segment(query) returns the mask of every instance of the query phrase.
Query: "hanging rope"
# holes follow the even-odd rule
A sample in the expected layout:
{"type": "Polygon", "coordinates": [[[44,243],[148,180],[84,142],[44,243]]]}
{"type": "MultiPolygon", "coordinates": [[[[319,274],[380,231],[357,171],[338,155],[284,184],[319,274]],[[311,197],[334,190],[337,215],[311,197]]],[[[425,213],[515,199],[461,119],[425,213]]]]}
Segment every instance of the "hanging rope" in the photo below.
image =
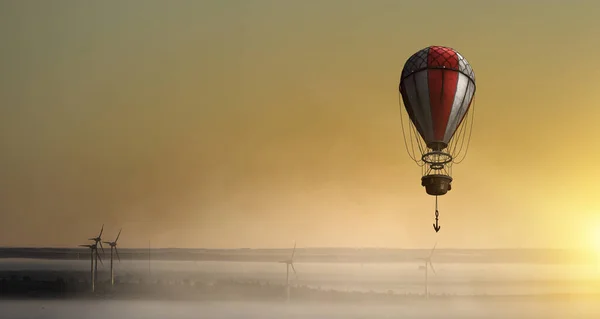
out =
{"type": "Polygon", "coordinates": [[[435,224],[433,224],[433,227],[436,232],[436,233],[440,230],[441,226],[439,226],[439,219],[438,202],[438,196],[435,196],[435,224]]]}
{"type": "Polygon", "coordinates": [[[438,205],[438,196],[435,196],[435,214],[436,220],[437,220],[439,216],[438,205]]]}

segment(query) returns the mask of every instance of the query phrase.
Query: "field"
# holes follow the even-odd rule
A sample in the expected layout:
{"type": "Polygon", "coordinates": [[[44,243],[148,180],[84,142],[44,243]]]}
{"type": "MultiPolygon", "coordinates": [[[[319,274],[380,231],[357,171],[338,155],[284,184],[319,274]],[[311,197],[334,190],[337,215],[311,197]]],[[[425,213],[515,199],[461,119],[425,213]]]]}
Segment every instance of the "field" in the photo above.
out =
{"type": "Polygon", "coordinates": [[[58,301],[37,300],[35,301],[0,301],[0,307],[3,313],[2,318],[11,319],[19,318],[42,319],[63,319],[86,318],[92,319],[119,318],[135,319],[194,318],[227,319],[238,318],[259,319],[277,319],[281,318],[300,319],[375,319],[383,318],[436,319],[503,319],[507,318],[516,319],[598,319],[600,314],[600,305],[596,302],[563,301],[557,302],[513,301],[471,301],[467,300],[451,301],[417,302],[409,304],[366,305],[360,304],[318,304],[292,303],[288,304],[253,302],[189,302],[167,301],[154,302],[144,301],[58,301]]]}

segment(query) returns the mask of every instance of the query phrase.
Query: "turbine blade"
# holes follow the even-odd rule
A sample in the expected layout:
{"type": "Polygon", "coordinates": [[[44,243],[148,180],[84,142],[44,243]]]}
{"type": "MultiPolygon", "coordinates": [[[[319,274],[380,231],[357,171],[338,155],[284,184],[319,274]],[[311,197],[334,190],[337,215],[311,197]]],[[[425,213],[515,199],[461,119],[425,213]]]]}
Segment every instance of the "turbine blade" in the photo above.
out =
{"type": "Polygon", "coordinates": [[[292,269],[295,275],[297,276],[297,273],[293,264],[294,263],[290,263],[292,269]]]}
{"type": "Polygon", "coordinates": [[[101,238],[101,236],[103,232],[104,224],[103,224],[101,228],[101,230],[98,236],[98,238],[101,238]]]}
{"type": "Polygon", "coordinates": [[[115,252],[117,256],[119,262],[120,262],[120,258],[117,247],[115,245],[114,250],[115,248],[115,252]]]}
{"type": "Polygon", "coordinates": [[[434,245],[434,246],[431,251],[429,255],[429,258],[432,256],[434,251],[435,251],[437,245],[437,241],[434,245]]]}
{"type": "Polygon", "coordinates": [[[118,240],[120,236],[122,229],[123,228],[121,228],[114,242],[116,243],[118,240]]]}
{"type": "Polygon", "coordinates": [[[104,249],[102,243],[103,242],[99,242],[100,246],[101,249],[104,254],[104,249]]]}
{"type": "Polygon", "coordinates": [[[434,268],[432,263],[429,261],[428,263],[430,267],[434,274],[436,274],[435,268],[434,268]]]}
{"type": "Polygon", "coordinates": [[[97,239],[95,238],[89,238],[88,240],[94,241],[97,239]]]}
{"type": "Polygon", "coordinates": [[[294,242],[294,246],[293,251],[291,257],[290,261],[291,260],[293,260],[295,254],[296,248],[296,242],[294,242]]]}
{"type": "Polygon", "coordinates": [[[112,243],[108,242],[102,242],[105,244],[109,244],[110,245],[112,243]]]}
{"type": "Polygon", "coordinates": [[[98,253],[97,255],[96,255],[101,264],[103,265],[103,263],[102,259],[98,253]]]}

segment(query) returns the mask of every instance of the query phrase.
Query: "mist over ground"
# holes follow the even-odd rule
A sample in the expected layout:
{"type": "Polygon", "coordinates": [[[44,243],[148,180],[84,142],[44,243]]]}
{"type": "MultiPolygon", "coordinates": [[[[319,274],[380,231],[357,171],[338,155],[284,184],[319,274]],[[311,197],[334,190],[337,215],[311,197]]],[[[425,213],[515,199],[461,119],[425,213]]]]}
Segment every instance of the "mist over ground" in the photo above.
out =
{"type": "MultiPolygon", "coordinates": [[[[241,261],[231,251],[226,259],[239,260],[148,260],[144,250],[124,251],[121,261],[114,260],[115,286],[110,285],[110,257],[104,255],[104,262],[98,265],[98,281],[95,294],[90,292],[90,266],[89,253],[58,249],[53,252],[63,257],[52,259],[18,258],[0,258],[0,273],[2,318],[299,318],[525,318],[600,318],[600,268],[594,263],[556,258],[555,262],[538,260],[542,254],[530,254],[528,262],[522,253],[507,254],[507,262],[482,257],[482,251],[464,251],[460,254],[444,250],[436,251],[432,259],[435,272],[429,270],[427,281],[429,298],[425,298],[425,273],[416,257],[429,251],[397,251],[392,254],[398,262],[315,262],[309,250],[299,251],[294,264],[297,274],[290,273],[290,300],[286,302],[286,266],[276,261],[287,257],[289,250],[240,251],[239,256],[254,256],[256,261],[241,261]],[[79,260],[66,257],[73,252],[80,254],[79,260]]],[[[159,250],[150,252],[160,258],[159,250]]],[[[374,256],[387,254],[370,252],[374,256]]]]}

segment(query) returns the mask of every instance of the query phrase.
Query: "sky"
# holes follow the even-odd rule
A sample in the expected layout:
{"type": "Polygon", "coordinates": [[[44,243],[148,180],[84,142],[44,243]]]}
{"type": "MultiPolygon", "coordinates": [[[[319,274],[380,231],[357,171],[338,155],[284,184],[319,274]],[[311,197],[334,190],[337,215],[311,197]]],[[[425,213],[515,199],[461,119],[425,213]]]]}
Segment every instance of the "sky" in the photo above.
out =
{"type": "Polygon", "coordinates": [[[440,248],[598,248],[590,242],[600,231],[600,205],[596,197],[598,169],[598,100],[600,3],[593,1],[312,1],[156,1],[0,1],[0,246],[39,246],[72,247],[85,242],[104,224],[106,240],[123,228],[122,247],[145,247],[149,240],[154,247],[271,248],[297,246],[427,248],[437,241],[440,248]],[[433,232],[434,200],[420,184],[421,173],[404,148],[398,101],[398,79],[405,61],[415,52],[430,45],[450,46],[461,52],[474,68],[477,82],[473,133],[467,159],[453,169],[453,189],[439,200],[441,232],[433,232]]]}

